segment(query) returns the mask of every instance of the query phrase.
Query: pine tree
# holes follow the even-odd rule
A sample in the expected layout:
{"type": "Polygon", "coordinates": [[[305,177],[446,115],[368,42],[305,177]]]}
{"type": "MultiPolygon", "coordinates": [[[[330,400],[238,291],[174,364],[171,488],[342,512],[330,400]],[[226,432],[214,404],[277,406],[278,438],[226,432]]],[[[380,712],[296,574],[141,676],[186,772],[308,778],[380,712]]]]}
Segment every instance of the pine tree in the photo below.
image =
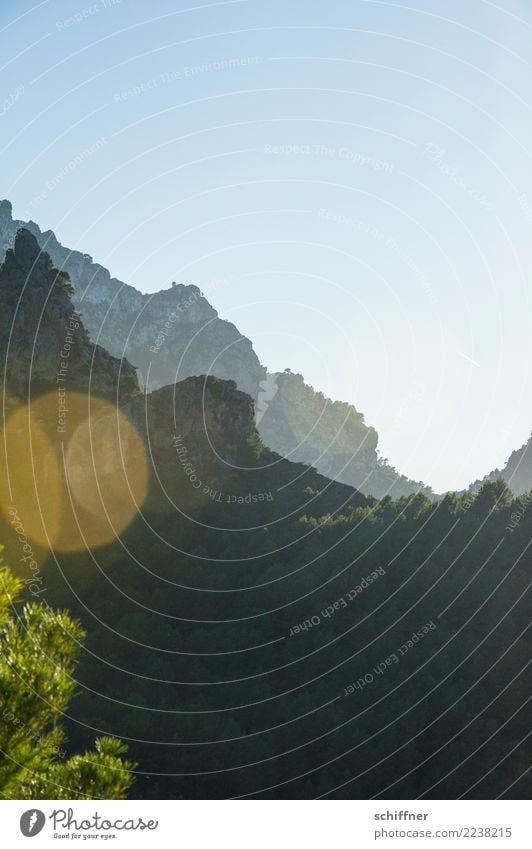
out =
{"type": "Polygon", "coordinates": [[[0,796],[9,799],[83,799],[90,798],[123,799],[132,783],[135,764],[121,758],[128,749],[116,738],[98,738],[93,751],[67,758],[63,749],[65,735],[59,724],[62,715],[67,709],[75,689],[73,674],[84,634],[79,625],[64,612],[54,612],[41,603],[15,604],[23,586],[0,561],[0,699],[2,714],[0,725],[0,796]]]}

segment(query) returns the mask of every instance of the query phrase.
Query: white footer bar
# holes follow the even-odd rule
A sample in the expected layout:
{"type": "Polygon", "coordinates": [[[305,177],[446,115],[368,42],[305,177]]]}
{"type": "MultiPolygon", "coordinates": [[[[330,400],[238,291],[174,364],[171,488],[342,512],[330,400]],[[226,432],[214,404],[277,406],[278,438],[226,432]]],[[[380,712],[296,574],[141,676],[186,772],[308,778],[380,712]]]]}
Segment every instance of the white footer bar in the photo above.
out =
{"type": "Polygon", "coordinates": [[[20,846],[33,847],[85,845],[128,847],[181,847],[188,849],[312,849],[383,847],[395,846],[410,849],[417,847],[480,847],[489,845],[499,849],[531,849],[530,805],[517,801],[298,801],[155,801],[94,802],[40,801],[35,803],[15,801],[0,801],[1,844],[7,848],[20,846]]]}

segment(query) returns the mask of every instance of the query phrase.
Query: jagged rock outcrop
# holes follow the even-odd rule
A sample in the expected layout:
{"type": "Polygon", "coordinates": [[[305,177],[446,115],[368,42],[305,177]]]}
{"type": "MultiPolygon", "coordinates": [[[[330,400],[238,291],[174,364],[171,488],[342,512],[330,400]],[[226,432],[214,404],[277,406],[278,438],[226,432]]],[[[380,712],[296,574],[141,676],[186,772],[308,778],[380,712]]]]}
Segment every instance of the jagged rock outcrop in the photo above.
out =
{"type": "Polygon", "coordinates": [[[111,276],[106,267],[94,262],[90,255],[63,247],[51,230],[42,231],[34,221],[25,222],[13,220],[11,203],[5,200],[0,203],[0,251],[4,251],[13,245],[17,230],[23,227],[32,233],[43,250],[49,254],[55,267],[68,273],[73,288],[72,302],[81,315],[92,339],[118,358],[125,357],[138,368],[140,383],[151,389],[175,383],[190,376],[208,373],[223,379],[234,379],[240,389],[255,397],[258,385],[265,372],[254,352],[250,341],[241,335],[234,325],[221,319],[196,286],[179,285],[151,294],[143,294],[133,287],[111,276]]]}
{"type": "Polygon", "coordinates": [[[282,454],[289,459],[315,466],[323,474],[379,498],[388,494],[396,498],[417,490],[431,497],[432,491],[422,483],[409,480],[378,459],[378,435],[375,429],[365,424],[364,415],[349,403],[331,400],[305,383],[302,375],[287,370],[283,373],[269,374],[261,384],[257,404],[257,423],[263,442],[277,450],[282,446],[282,454]]]}
{"type": "MultiPolygon", "coordinates": [[[[186,512],[201,510],[204,516],[209,507],[216,511],[222,504],[247,506],[248,519],[254,516],[257,524],[262,525],[270,514],[277,516],[289,510],[295,496],[298,510],[310,502],[315,510],[319,502],[324,512],[349,512],[352,508],[367,506],[372,501],[348,485],[332,481],[321,475],[311,466],[290,462],[263,445],[255,425],[254,404],[249,395],[238,390],[234,381],[224,381],[209,375],[191,378],[133,399],[120,409],[134,425],[148,449],[152,473],[152,484],[146,508],[149,512],[171,512],[170,505],[186,512]]],[[[230,510],[224,521],[230,524],[234,519],[230,510]]]]}
{"type": "Polygon", "coordinates": [[[378,434],[364,423],[364,417],[353,406],[328,399],[305,383],[301,375],[269,374],[259,361],[249,340],[241,335],[235,325],[221,319],[196,286],[182,284],[148,295],[111,276],[106,268],[94,262],[89,255],[63,247],[51,230],[43,231],[32,221],[25,223],[13,219],[11,204],[5,200],[0,203],[0,254],[13,245],[17,228],[24,227],[32,233],[43,250],[49,253],[56,268],[67,272],[73,289],[72,300],[92,338],[117,358],[125,357],[137,367],[139,381],[148,391],[174,384],[189,377],[207,374],[225,380],[234,380],[238,389],[249,394],[257,404],[257,425],[263,442],[274,451],[296,462],[315,465],[320,472],[377,497],[387,494],[397,497],[419,491],[431,496],[431,490],[419,482],[410,481],[380,459],[377,452],[378,434]]]}
{"type": "Polygon", "coordinates": [[[196,462],[203,464],[217,460],[221,466],[227,465],[228,469],[249,463],[252,442],[256,435],[253,402],[249,395],[237,390],[235,382],[204,376],[184,380],[173,386],[167,386],[135,399],[124,408],[130,417],[144,433],[152,451],[163,452],[182,443],[187,453],[196,458],[196,462]]]}
{"type": "MultiPolygon", "coordinates": [[[[256,429],[253,398],[237,389],[235,382],[207,376],[193,377],[148,393],[140,392],[134,368],[124,359],[119,360],[91,341],[71,301],[72,292],[67,273],[57,270],[29,231],[20,229],[0,268],[0,361],[7,390],[6,454],[12,490],[6,475],[0,476],[0,513],[14,497],[34,542],[66,551],[107,544],[130,525],[141,509],[164,530],[170,524],[179,534],[179,518],[195,516],[210,530],[209,515],[225,505],[245,506],[251,528],[292,510],[293,503],[303,512],[308,501],[328,514],[368,505],[368,500],[351,487],[324,479],[313,468],[291,463],[263,446],[256,429]]],[[[229,509],[228,526],[239,522],[238,512],[229,509]]]]}
{"type": "Polygon", "coordinates": [[[68,275],[54,268],[49,256],[41,250],[34,236],[28,230],[22,229],[17,232],[13,248],[8,249],[0,269],[0,366],[7,391],[12,397],[27,398],[31,387],[32,395],[54,388],[63,395],[71,391],[86,392],[111,400],[122,402],[139,391],[135,369],[125,360],[121,361],[111,355],[102,347],[91,342],[80,317],[75,311],[70,299],[71,292],[68,275]]]}

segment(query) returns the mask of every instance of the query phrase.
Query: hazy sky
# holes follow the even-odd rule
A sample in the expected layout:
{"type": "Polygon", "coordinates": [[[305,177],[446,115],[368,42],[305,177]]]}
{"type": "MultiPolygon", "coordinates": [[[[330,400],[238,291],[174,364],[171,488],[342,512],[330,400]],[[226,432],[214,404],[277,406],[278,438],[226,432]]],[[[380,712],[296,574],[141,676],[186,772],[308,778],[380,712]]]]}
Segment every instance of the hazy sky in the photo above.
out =
{"type": "Polygon", "coordinates": [[[532,249],[532,9],[529,2],[469,0],[410,0],[409,4],[352,0],[323,2],[264,0],[222,3],[117,0],[1,0],[0,11],[2,45],[0,114],[1,196],[12,199],[15,215],[54,229],[62,243],[89,253],[119,278],[152,292],[175,281],[198,284],[218,311],[252,339],[259,357],[272,371],[289,367],[330,397],[351,401],[379,431],[381,453],[408,476],[426,481],[436,489],[461,488],[501,464],[531,431],[532,249]]]}

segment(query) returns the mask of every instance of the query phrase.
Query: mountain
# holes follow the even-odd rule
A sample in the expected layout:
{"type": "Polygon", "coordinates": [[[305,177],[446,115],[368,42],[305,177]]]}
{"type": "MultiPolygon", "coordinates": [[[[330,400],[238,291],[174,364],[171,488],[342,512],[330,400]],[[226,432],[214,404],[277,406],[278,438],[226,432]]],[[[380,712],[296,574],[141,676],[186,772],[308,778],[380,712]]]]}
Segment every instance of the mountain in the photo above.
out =
{"type": "Polygon", "coordinates": [[[54,268],[48,254],[42,252],[34,236],[28,230],[22,229],[17,232],[13,248],[7,249],[3,263],[0,267],[0,364],[5,385],[12,394],[22,398],[28,397],[30,384],[37,393],[41,385],[54,385],[61,394],[68,384],[68,391],[91,392],[109,400],[124,399],[139,391],[136,370],[125,360],[111,356],[105,348],[92,342],[70,300],[72,291],[67,274],[54,268]]]}
{"type": "Polygon", "coordinates": [[[269,373],[261,383],[257,403],[257,426],[264,444],[274,447],[287,458],[312,465],[331,478],[353,486],[363,492],[379,498],[389,495],[394,498],[418,492],[432,497],[432,490],[421,482],[412,482],[378,457],[378,434],[373,427],[366,425],[364,417],[353,405],[339,401],[333,401],[306,384],[302,375],[293,373],[288,369],[281,373],[269,373]]]}
{"type": "Polygon", "coordinates": [[[371,502],[347,485],[330,481],[308,466],[293,464],[263,446],[255,427],[253,399],[230,382],[211,376],[194,377],[147,393],[140,390],[135,368],[124,358],[118,359],[90,339],[82,319],[71,301],[73,290],[66,272],[55,268],[49,255],[41,250],[34,235],[24,228],[17,230],[13,248],[8,248],[0,272],[0,356],[7,423],[4,433],[5,449],[11,460],[0,473],[0,503],[15,502],[29,532],[44,548],[51,543],[61,551],[106,544],[127,527],[141,504],[163,516],[178,504],[187,513],[205,509],[221,497],[249,507],[248,514],[261,523],[267,519],[275,488],[282,487],[285,500],[294,492],[299,504],[305,488],[312,488],[323,511],[342,511],[371,502]],[[257,493],[246,479],[252,478],[260,466],[263,491],[257,493]]]}
{"type": "Polygon", "coordinates": [[[188,377],[209,374],[225,380],[234,380],[239,389],[247,393],[256,401],[258,430],[264,443],[276,452],[294,461],[314,465],[321,473],[352,486],[369,495],[400,497],[417,491],[432,496],[432,490],[421,482],[411,481],[379,458],[377,432],[364,422],[364,416],[351,405],[326,398],[306,383],[302,375],[288,373],[270,374],[260,363],[249,340],[231,323],[221,319],[196,286],[177,284],[168,289],[147,295],[111,276],[108,270],[86,254],[63,247],[51,230],[41,231],[37,223],[13,220],[11,203],[6,200],[0,202],[0,257],[14,242],[17,230],[22,227],[30,231],[57,268],[68,273],[72,287],[72,300],[93,340],[103,346],[115,357],[126,357],[136,367],[141,385],[149,390],[173,384],[188,377]]]}
{"type": "Polygon", "coordinates": [[[256,429],[253,399],[230,381],[199,375],[143,394],[130,365],[92,344],[80,318],[72,329],[69,283],[27,232],[20,232],[0,271],[1,326],[0,356],[7,385],[8,415],[3,427],[0,472],[0,538],[9,564],[27,586],[27,593],[78,618],[88,635],[75,672],[78,694],[62,719],[69,732],[68,753],[82,752],[97,732],[123,738],[138,765],[133,792],[136,798],[363,798],[406,799],[527,797],[526,698],[528,603],[532,511],[524,511],[507,532],[518,504],[502,481],[487,482],[475,497],[450,494],[436,503],[421,494],[378,501],[319,474],[313,467],[289,461],[264,446],[256,429]],[[73,336],[70,361],[60,398],[54,365],[61,360],[66,335],[73,336]],[[58,425],[59,404],[66,408],[65,423],[58,425]]]}
{"type": "Polygon", "coordinates": [[[516,495],[522,495],[532,489],[532,433],[527,442],[520,448],[512,452],[505,465],[502,469],[496,469],[488,475],[482,480],[477,481],[469,488],[476,491],[487,481],[494,481],[502,478],[516,495]]]}
{"type": "Polygon", "coordinates": [[[126,357],[138,368],[140,384],[155,388],[174,383],[189,376],[211,372],[222,379],[234,379],[242,390],[254,395],[258,384],[265,373],[248,340],[239,333],[234,325],[221,319],[195,286],[176,285],[166,290],[147,295],[111,276],[107,269],[93,261],[90,255],[64,248],[50,230],[42,232],[34,221],[22,222],[13,219],[11,204],[5,200],[0,203],[0,253],[13,245],[18,229],[24,228],[34,235],[42,249],[49,254],[55,267],[68,273],[72,287],[72,303],[81,314],[93,339],[117,357],[126,357]]]}

